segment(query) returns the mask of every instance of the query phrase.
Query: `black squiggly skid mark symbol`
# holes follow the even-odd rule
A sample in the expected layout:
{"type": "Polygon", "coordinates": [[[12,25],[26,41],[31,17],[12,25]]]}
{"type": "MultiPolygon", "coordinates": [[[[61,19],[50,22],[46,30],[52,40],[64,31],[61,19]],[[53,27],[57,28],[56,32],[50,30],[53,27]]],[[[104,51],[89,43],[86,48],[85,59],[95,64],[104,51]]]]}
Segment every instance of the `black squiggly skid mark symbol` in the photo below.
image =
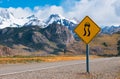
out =
{"type": "Polygon", "coordinates": [[[88,22],[87,21],[84,25],[84,35],[82,36],[87,36],[85,35],[90,36],[90,23],[88,22]],[[88,27],[88,29],[85,28],[88,27]],[[88,35],[87,33],[88,31],[88,35]],[[86,30],[87,30],[87,31],[86,32],[86,30]]]}

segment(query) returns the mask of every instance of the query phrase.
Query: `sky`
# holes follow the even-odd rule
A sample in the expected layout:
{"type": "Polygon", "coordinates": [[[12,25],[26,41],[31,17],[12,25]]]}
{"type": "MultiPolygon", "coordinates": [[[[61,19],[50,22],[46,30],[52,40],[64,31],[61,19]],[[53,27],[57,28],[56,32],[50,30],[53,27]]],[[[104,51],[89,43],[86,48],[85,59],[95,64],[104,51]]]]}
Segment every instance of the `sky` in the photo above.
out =
{"type": "Polygon", "coordinates": [[[63,0],[0,0],[1,6],[2,7],[7,8],[12,7],[17,8],[18,7],[22,7],[23,8],[28,7],[32,9],[36,6],[40,6],[53,5],[59,6],[62,1],[63,0]]]}
{"type": "Polygon", "coordinates": [[[16,18],[24,17],[29,16],[33,14],[41,19],[45,19],[46,18],[51,14],[59,14],[69,19],[75,18],[79,20],[80,22],[85,16],[89,16],[100,26],[107,26],[116,25],[120,25],[120,0],[0,0],[0,8],[5,8],[9,10],[9,11],[13,13],[16,18]]]}

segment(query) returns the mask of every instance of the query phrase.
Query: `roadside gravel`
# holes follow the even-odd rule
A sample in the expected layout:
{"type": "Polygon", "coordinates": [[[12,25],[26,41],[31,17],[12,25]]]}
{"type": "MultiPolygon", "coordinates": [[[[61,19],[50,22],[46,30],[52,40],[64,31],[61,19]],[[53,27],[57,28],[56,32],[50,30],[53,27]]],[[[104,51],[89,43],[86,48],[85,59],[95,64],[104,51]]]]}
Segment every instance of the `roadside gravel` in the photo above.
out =
{"type": "Polygon", "coordinates": [[[6,75],[0,76],[0,79],[120,79],[120,57],[114,57],[107,60],[105,60],[103,59],[104,60],[97,62],[99,61],[90,62],[90,74],[85,73],[86,71],[86,64],[84,63],[79,64],[75,65],[64,66],[56,68],[45,69],[43,70],[32,71],[21,73],[14,74],[8,75],[6,75]]]}

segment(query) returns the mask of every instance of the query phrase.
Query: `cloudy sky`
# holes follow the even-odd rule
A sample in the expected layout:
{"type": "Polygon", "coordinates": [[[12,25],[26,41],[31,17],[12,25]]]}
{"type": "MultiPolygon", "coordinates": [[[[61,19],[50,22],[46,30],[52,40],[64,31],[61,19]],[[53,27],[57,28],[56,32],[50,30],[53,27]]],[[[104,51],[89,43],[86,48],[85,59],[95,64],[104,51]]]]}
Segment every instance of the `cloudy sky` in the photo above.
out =
{"type": "Polygon", "coordinates": [[[42,19],[48,18],[47,17],[51,14],[60,14],[65,17],[68,18],[76,18],[80,21],[86,16],[90,16],[99,26],[110,25],[108,26],[115,25],[120,25],[120,0],[0,0],[0,7],[2,8],[6,8],[13,13],[16,18],[25,17],[34,14],[38,17],[42,19]]]}

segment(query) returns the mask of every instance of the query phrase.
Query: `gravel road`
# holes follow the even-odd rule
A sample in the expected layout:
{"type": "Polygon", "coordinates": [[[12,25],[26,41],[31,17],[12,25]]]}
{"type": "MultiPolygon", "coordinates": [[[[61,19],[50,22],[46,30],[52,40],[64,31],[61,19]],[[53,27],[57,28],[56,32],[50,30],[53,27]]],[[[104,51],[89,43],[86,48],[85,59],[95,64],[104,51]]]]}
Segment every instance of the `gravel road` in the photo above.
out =
{"type": "Polygon", "coordinates": [[[84,61],[76,60],[78,61],[69,61],[61,62],[47,63],[33,64],[29,64],[29,66],[27,65],[15,65],[9,66],[11,65],[5,66],[7,65],[2,66],[1,64],[0,69],[0,79],[120,79],[120,57],[113,57],[111,58],[102,58],[91,60],[90,61],[90,74],[85,73],[86,71],[86,65],[84,61]],[[17,73],[12,73],[14,71],[8,69],[10,68],[14,68],[12,67],[16,68],[17,66],[18,70],[16,70],[19,72],[17,73]],[[25,69],[27,70],[23,72],[19,71],[20,68],[20,70],[23,69],[19,67],[23,67],[23,66],[27,68],[25,69]],[[29,68],[33,67],[33,70],[29,71],[26,71],[28,70],[27,67],[29,68]],[[6,72],[4,71],[10,71],[9,74],[7,74],[9,72],[6,72]],[[4,74],[6,73],[6,75],[4,74]],[[71,64],[68,64],[69,63],[71,64]],[[6,67],[6,70],[5,69],[6,67]],[[10,73],[11,72],[11,75],[10,73]],[[5,75],[2,75],[3,74],[5,75]]]}

